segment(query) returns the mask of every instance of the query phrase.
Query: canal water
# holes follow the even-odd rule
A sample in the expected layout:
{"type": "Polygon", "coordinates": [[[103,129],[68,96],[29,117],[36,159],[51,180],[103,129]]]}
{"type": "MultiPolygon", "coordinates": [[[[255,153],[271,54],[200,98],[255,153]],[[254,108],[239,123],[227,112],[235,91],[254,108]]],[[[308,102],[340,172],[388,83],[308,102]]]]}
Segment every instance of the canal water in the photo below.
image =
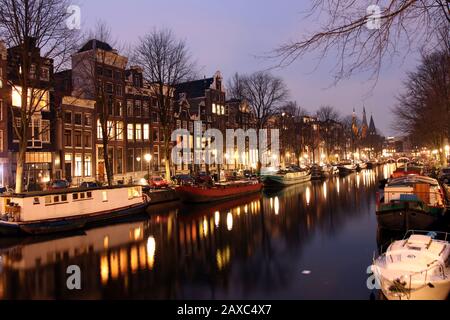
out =
{"type": "Polygon", "coordinates": [[[371,299],[380,296],[367,287],[367,270],[377,249],[377,226],[375,214],[376,194],[379,180],[388,177],[392,168],[385,166],[347,176],[293,186],[283,190],[265,191],[261,194],[223,203],[201,206],[187,206],[171,203],[149,208],[147,212],[130,220],[62,236],[42,237],[16,239],[0,238],[0,299],[108,299],[119,298],[142,299],[371,299]],[[81,290],[69,290],[66,285],[67,268],[72,265],[79,266],[81,273],[81,290]]]}

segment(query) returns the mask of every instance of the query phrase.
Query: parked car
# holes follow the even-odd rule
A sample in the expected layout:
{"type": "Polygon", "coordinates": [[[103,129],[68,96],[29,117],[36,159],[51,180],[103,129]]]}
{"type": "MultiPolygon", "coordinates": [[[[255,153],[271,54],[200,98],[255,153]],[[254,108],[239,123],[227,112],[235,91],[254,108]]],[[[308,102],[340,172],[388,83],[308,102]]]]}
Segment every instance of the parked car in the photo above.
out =
{"type": "Polygon", "coordinates": [[[97,182],[82,182],[80,185],[81,188],[97,188],[101,187],[101,184],[97,182]]]}
{"type": "Polygon", "coordinates": [[[439,181],[440,181],[446,184],[450,184],[450,167],[446,167],[448,168],[442,168],[439,173],[438,176],[439,181]]]}
{"type": "Polygon", "coordinates": [[[66,180],[61,179],[57,179],[52,181],[51,181],[48,186],[48,189],[51,190],[61,189],[65,189],[70,187],[70,183],[66,180]]]}
{"type": "Polygon", "coordinates": [[[195,183],[195,181],[193,177],[191,175],[187,174],[180,174],[172,177],[172,181],[173,181],[178,185],[191,185],[195,183]]]}
{"type": "Polygon", "coordinates": [[[150,187],[158,189],[165,188],[169,187],[169,183],[164,179],[160,176],[152,176],[149,180],[148,182],[150,187]]]}

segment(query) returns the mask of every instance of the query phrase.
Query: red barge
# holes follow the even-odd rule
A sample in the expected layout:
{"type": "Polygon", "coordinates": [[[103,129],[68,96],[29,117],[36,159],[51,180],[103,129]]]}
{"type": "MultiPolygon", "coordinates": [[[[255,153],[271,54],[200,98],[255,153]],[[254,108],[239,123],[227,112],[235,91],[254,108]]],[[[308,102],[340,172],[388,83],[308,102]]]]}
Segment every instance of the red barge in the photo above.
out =
{"type": "Polygon", "coordinates": [[[213,187],[193,186],[180,186],[175,189],[178,195],[183,202],[196,203],[204,203],[225,200],[232,199],[247,195],[260,192],[262,188],[262,183],[256,181],[239,182],[215,184],[213,187]]]}

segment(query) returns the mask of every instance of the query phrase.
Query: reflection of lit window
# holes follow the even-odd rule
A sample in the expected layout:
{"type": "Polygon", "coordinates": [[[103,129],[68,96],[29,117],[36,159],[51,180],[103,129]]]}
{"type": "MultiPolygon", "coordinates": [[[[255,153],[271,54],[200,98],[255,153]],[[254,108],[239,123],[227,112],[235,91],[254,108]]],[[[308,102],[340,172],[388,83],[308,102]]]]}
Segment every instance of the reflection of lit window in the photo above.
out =
{"type": "Polygon", "coordinates": [[[274,204],[274,209],[275,215],[278,215],[279,213],[279,198],[277,197],[275,197],[274,204]]]}
{"type": "Polygon", "coordinates": [[[227,215],[227,228],[230,232],[232,230],[233,226],[233,217],[231,212],[230,211],[227,215]]]}
{"type": "Polygon", "coordinates": [[[156,242],[154,237],[152,236],[150,236],[147,241],[147,260],[148,266],[151,270],[152,269],[154,265],[154,261],[156,248],[156,242]]]}
{"type": "Polygon", "coordinates": [[[133,273],[137,271],[138,267],[138,251],[136,247],[132,247],[131,249],[130,256],[130,264],[131,270],[133,273]]]}
{"type": "Polygon", "coordinates": [[[109,272],[108,257],[105,255],[101,257],[100,262],[100,270],[101,280],[102,284],[106,284],[108,281],[109,276],[109,272]]]}
{"type": "Polygon", "coordinates": [[[107,236],[105,236],[103,242],[104,249],[107,249],[109,246],[109,237],[107,236]]]}
{"type": "Polygon", "coordinates": [[[119,258],[117,253],[111,253],[110,260],[111,277],[114,279],[117,279],[119,274],[119,258]]]}
{"type": "Polygon", "coordinates": [[[216,211],[214,215],[215,222],[215,226],[218,227],[219,227],[220,219],[220,215],[219,211],[216,211]]]}

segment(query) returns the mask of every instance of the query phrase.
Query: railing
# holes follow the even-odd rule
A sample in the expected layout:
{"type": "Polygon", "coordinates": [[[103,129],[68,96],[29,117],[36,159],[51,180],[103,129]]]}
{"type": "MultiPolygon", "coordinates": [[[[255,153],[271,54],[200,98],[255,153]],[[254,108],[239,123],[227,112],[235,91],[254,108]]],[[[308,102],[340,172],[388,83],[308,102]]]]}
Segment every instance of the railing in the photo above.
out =
{"type": "Polygon", "coordinates": [[[438,240],[449,241],[446,239],[450,239],[450,233],[441,231],[437,231],[417,230],[408,230],[405,234],[403,240],[407,240],[411,235],[419,234],[417,235],[427,235],[432,237],[433,239],[438,240]],[[442,236],[442,238],[436,238],[436,236],[442,236]]]}

